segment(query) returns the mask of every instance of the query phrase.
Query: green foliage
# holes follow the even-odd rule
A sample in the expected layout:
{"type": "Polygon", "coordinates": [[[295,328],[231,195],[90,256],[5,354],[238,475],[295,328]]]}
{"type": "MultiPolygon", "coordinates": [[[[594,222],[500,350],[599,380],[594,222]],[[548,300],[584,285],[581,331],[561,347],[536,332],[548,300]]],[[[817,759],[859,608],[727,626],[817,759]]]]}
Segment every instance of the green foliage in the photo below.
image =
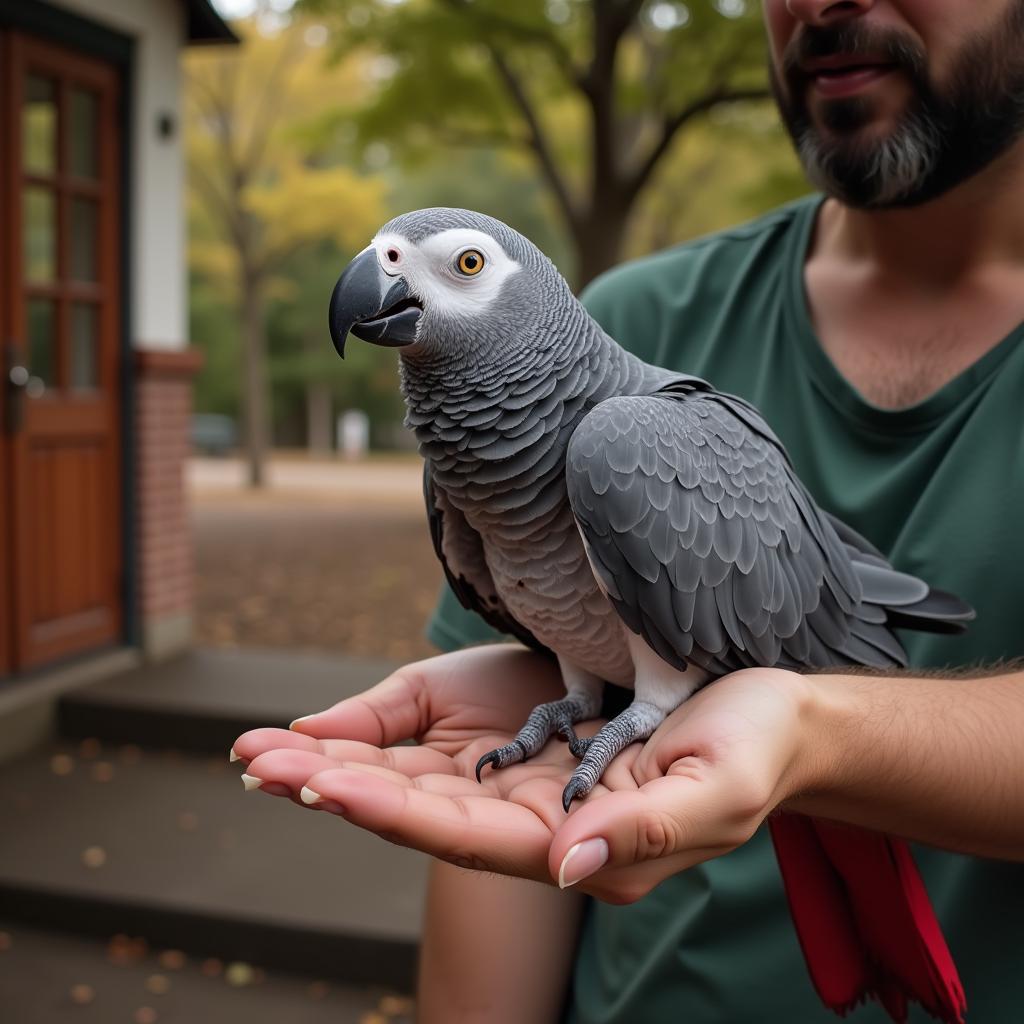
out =
{"type": "Polygon", "coordinates": [[[225,303],[222,292],[203,275],[193,271],[189,279],[189,336],[195,346],[203,353],[204,361],[195,381],[194,402],[196,412],[222,413],[238,419],[241,407],[240,382],[241,348],[237,313],[232,304],[225,303]]]}
{"type": "Polygon", "coordinates": [[[271,377],[275,419],[279,423],[302,418],[307,384],[311,382],[325,384],[329,389],[335,410],[360,409],[367,412],[378,436],[385,433],[385,426],[401,420],[403,408],[397,384],[397,361],[394,354],[352,339],[347,348],[344,362],[338,358],[327,331],[327,310],[328,298],[338,275],[354,254],[325,241],[294,258],[289,267],[290,275],[289,288],[280,291],[268,310],[268,330],[271,377]]]}
{"type": "Polygon", "coordinates": [[[807,193],[809,186],[790,144],[782,136],[775,107],[766,102],[730,109],[691,129],[662,164],[650,188],[641,196],[631,222],[626,255],[636,257],[755,218],[766,211],[807,193]]]}
{"type": "Polygon", "coordinates": [[[529,238],[549,256],[567,277],[572,278],[574,257],[572,246],[548,193],[530,163],[521,156],[496,149],[463,148],[439,151],[436,147],[430,158],[419,162],[415,170],[393,175],[388,195],[391,206],[398,212],[434,206],[459,207],[476,210],[502,220],[529,238]]]}
{"type": "MultiPolygon", "coordinates": [[[[309,365],[304,349],[290,350],[287,332],[267,344],[267,313],[282,298],[298,294],[297,303],[312,303],[310,289],[302,286],[310,271],[309,254],[327,249],[332,255],[335,276],[343,255],[360,249],[385,217],[382,180],[358,173],[336,157],[336,147],[309,127],[325,109],[333,109],[334,94],[359,95],[358,69],[325,64],[323,48],[310,41],[307,24],[298,21],[279,34],[261,34],[250,21],[236,26],[245,41],[239,49],[189,53],[185,66],[190,215],[189,255],[193,286],[193,336],[206,355],[206,367],[197,386],[199,409],[237,414],[241,407],[248,422],[247,445],[252,464],[262,462],[266,413],[264,360],[272,348],[276,369],[294,359],[296,369],[284,374],[285,389],[273,396],[271,409],[278,419],[293,418],[293,381],[322,371],[309,365]]],[[[316,278],[324,289],[314,306],[322,311],[331,286],[316,278]]],[[[319,328],[321,339],[328,338],[321,314],[319,328]]]]}
{"type": "Polygon", "coordinates": [[[692,0],[687,4],[631,0],[300,0],[293,23],[277,36],[263,37],[243,23],[246,43],[228,58],[243,63],[230,72],[213,51],[190,56],[186,79],[190,161],[192,336],[207,354],[197,387],[198,409],[239,414],[242,348],[239,311],[240,236],[261,271],[274,420],[280,427],[303,422],[306,388],[312,381],[329,386],[335,412],[358,406],[371,414],[377,439],[401,416],[393,354],[352,340],[342,364],[326,335],[326,304],[338,273],[385,219],[405,210],[437,205],[475,208],[512,224],[546,251],[570,280],[580,280],[580,262],[588,244],[585,226],[621,219],[622,236],[605,261],[651,251],[752,217],[807,190],[806,184],[769,101],[733,98],[766,94],[763,30],[753,1],[735,18],[736,0],[692,0]],[[233,153],[260,155],[257,165],[240,168],[227,159],[217,120],[227,108],[233,119],[233,153]],[[610,64],[596,34],[609,28],[609,12],[623,17],[610,64]],[[611,166],[601,164],[599,132],[611,130],[611,166]],[[328,47],[310,46],[309,27],[326,24],[328,47]],[[233,196],[240,220],[231,221],[222,199],[233,196]],[[518,102],[500,63],[523,91],[518,102]],[[535,131],[552,166],[545,170],[535,131]]]}
{"type": "MultiPolygon", "coordinates": [[[[708,115],[768,94],[763,33],[758,5],[740,0],[691,0],[690,4],[661,0],[300,0],[300,9],[325,19],[337,60],[368,53],[368,91],[360,101],[326,114],[319,125],[327,135],[341,126],[368,155],[385,145],[408,174],[463,145],[526,155],[549,194],[544,216],[559,220],[580,283],[638,245],[627,235],[638,204],[649,203],[653,177],[671,162],[684,134],[702,130],[708,115]]],[[[768,148],[780,149],[781,135],[775,125],[768,148]]]]}

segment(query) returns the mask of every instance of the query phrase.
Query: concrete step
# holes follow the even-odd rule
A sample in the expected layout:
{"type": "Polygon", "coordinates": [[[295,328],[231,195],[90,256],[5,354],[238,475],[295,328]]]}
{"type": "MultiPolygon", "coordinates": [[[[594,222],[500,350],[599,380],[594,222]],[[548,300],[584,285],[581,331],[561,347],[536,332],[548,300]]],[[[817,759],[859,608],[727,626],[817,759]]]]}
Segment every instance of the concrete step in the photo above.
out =
{"type": "MultiPolygon", "coordinates": [[[[61,739],[5,764],[0,771],[0,817],[4,822],[0,851],[0,913],[9,920],[97,936],[142,935],[155,945],[356,983],[411,989],[423,904],[427,859],[366,834],[331,815],[300,810],[287,800],[243,791],[237,765],[227,764],[229,739],[243,726],[238,713],[225,705],[220,719],[231,736],[218,740],[216,757],[140,748],[136,732],[130,745],[61,739]]],[[[151,714],[180,722],[181,710],[153,711],[160,702],[149,694],[151,714]]],[[[256,721],[265,722],[270,699],[267,693],[254,701],[256,721]]],[[[300,700],[294,708],[281,707],[281,720],[312,708],[300,700]]],[[[298,673],[282,673],[278,683],[290,686],[298,673]]],[[[140,716],[147,703],[140,689],[136,706],[140,716]]],[[[223,685],[244,688],[244,679],[230,679],[223,685]]]]}
{"type": "Polygon", "coordinates": [[[226,754],[237,734],[255,727],[271,725],[286,727],[293,719],[322,709],[346,697],[359,693],[386,677],[397,665],[390,661],[320,654],[248,649],[200,649],[164,663],[138,667],[64,696],[58,705],[58,727],[61,735],[153,747],[169,747],[226,754]]]}
{"type": "Polygon", "coordinates": [[[189,957],[178,950],[157,948],[144,940],[123,935],[102,939],[63,935],[0,919],[0,1004],[3,1020],[12,1024],[107,1024],[122,1022],[168,1024],[412,1024],[412,1002],[404,993],[373,987],[354,986],[267,970],[229,959],[189,957]]]}

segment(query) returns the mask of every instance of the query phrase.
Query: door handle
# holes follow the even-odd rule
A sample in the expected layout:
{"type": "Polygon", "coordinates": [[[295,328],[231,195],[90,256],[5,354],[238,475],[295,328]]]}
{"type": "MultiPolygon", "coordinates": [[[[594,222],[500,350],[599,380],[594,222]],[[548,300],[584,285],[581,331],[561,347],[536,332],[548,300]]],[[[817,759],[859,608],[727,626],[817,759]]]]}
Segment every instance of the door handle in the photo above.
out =
{"type": "Polygon", "coordinates": [[[45,392],[45,383],[40,377],[32,375],[25,366],[15,363],[8,368],[7,379],[8,400],[5,404],[6,408],[6,428],[9,433],[16,433],[22,425],[24,409],[24,397],[37,398],[45,392]]]}
{"type": "Polygon", "coordinates": [[[19,365],[15,365],[10,369],[8,377],[10,384],[16,389],[22,389],[29,399],[41,396],[45,390],[45,383],[40,377],[31,375],[26,367],[19,365]]]}

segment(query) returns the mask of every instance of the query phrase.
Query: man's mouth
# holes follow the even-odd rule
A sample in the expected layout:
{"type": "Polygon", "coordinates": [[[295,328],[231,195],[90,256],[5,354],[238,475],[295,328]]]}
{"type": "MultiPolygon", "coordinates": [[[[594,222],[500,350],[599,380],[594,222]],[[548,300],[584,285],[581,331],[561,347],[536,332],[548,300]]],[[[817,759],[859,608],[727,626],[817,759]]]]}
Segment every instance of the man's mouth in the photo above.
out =
{"type": "Polygon", "coordinates": [[[851,96],[856,94],[884,78],[897,69],[895,64],[852,55],[848,56],[836,56],[808,61],[802,68],[804,75],[821,97],[829,99],[851,96]]]}

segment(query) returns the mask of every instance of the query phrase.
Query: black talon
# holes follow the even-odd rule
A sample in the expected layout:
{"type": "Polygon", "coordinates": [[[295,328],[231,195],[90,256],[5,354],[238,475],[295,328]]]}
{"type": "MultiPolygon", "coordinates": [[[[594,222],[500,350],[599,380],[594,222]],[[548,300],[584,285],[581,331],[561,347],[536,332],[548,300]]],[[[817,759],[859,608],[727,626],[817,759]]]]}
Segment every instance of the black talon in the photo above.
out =
{"type": "Polygon", "coordinates": [[[583,780],[572,777],[563,792],[562,799],[564,811],[568,813],[573,800],[578,796],[582,798],[590,791],[583,780]]]}
{"type": "Polygon", "coordinates": [[[477,763],[475,770],[476,780],[479,784],[481,781],[481,774],[483,767],[489,764],[497,766],[500,762],[500,756],[497,750],[492,750],[481,757],[477,763]]]}
{"type": "Polygon", "coordinates": [[[525,761],[529,756],[526,748],[520,740],[516,739],[509,744],[491,751],[481,757],[476,766],[476,777],[478,784],[481,780],[481,773],[484,766],[490,764],[496,768],[504,767],[509,764],[525,761]],[[517,749],[520,757],[511,759],[506,756],[509,750],[513,747],[517,749]]]}

